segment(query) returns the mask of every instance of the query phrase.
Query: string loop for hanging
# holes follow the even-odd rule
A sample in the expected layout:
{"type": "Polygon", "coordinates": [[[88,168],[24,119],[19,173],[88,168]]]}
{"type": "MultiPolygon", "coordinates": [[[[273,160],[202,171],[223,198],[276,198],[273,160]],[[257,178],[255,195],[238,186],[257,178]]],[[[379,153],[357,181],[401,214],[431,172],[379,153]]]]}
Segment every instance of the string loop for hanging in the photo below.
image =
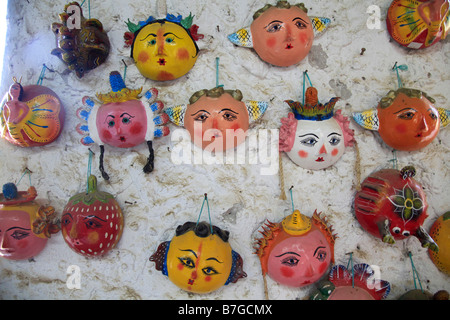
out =
{"type": "Polygon", "coordinates": [[[17,183],[16,185],[18,186],[22,179],[25,175],[26,174],[28,174],[29,179],[29,183],[30,187],[32,186],[31,181],[31,171],[27,168],[25,168],[23,173],[21,177],[17,183]]]}
{"type": "Polygon", "coordinates": [[[42,85],[43,80],[44,78],[45,72],[47,69],[50,70],[44,63],[42,68],[40,75],[37,82],[37,85],[42,85]]]}
{"type": "Polygon", "coordinates": [[[204,198],[200,211],[197,221],[196,225],[198,225],[199,221],[200,221],[200,217],[201,217],[205,202],[207,204],[207,208],[208,212],[210,226],[211,234],[213,234],[213,229],[211,221],[211,216],[210,211],[209,204],[207,196],[207,193],[205,193],[204,196],[204,198]]]}
{"type": "Polygon", "coordinates": [[[123,80],[125,84],[126,74],[127,69],[127,65],[124,60],[125,59],[122,59],[123,65],[124,63],[124,67],[123,80]]]}
{"type": "Polygon", "coordinates": [[[417,286],[416,279],[419,284],[421,291],[424,292],[419,276],[418,272],[414,265],[412,257],[412,254],[409,250],[408,254],[411,262],[412,271],[413,273],[413,277],[415,289],[417,289],[417,286]]]}
{"type": "Polygon", "coordinates": [[[393,159],[389,160],[390,163],[391,161],[393,165],[393,169],[399,170],[398,169],[398,160],[397,158],[396,151],[395,149],[391,152],[393,152],[393,159]]]}
{"type": "Polygon", "coordinates": [[[218,57],[216,57],[216,88],[222,87],[225,85],[219,85],[219,64],[220,58],[218,57]]]}
{"type": "Polygon", "coordinates": [[[292,212],[294,212],[294,208],[293,195],[292,191],[293,187],[292,185],[289,190],[290,192],[291,202],[292,208],[292,212]]]}
{"type": "Polygon", "coordinates": [[[392,69],[395,70],[397,75],[398,85],[399,88],[402,88],[403,86],[399,73],[399,70],[403,71],[407,71],[408,69],[407,65],[397,65],[397,61],[392,69]]]}
{"type": "Polygon", "coordinates": [[[86,193],[89,193],[89,178],[91,175],[91,171],[92,163],[93,153],[91,149],[89,149],[88,165],[87,170],[87,180],[86,189],[86,193]]]}
{"type": "Polygon", "coordinates": [[[351,268],[352,282],[352,286],[354,289],[355,277],[354,273],[353,256],[353,252],[349,252],[351,253],[347,253],[347,255],[350,255],[349,260],[347,264],[347,270],[349,270],[349,265],[351,268]]]}
{"type": "Polygon", "coordinates": [[[306,69],[303,73],[303,99],[302,97],[303,101],[303,105],[305,104],[305,100],[306,84],[306,77],[309,82],[311,87],[313,87],[312,83],[309,77],[308,72],[306,69]]]}

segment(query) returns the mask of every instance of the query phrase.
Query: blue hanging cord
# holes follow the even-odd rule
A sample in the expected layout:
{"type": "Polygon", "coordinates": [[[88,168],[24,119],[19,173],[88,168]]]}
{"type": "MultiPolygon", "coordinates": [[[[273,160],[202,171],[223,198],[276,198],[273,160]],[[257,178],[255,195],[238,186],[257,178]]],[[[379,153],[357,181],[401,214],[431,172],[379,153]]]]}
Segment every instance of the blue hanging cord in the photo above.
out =
{"type": "Polygon", "coordinates": [[[20,185],[19,184],[24,176],[26,175],[24,174],[28,174],[29,180],[29,185],[32,186],[31,181],[31,171],[27,168],[25,168],[24,172],[19,180],[16,185],[20,185]]]}
{"type": "Polygon", "coordinates": [[[294,208],[293,195],[292,191],[293,187],[292,185],[289,190],[290,191],[291,201],[292,208],[292,212],[294,212],[294,208]]]}
{"type": "Polygon", "coordinates": [[[303,105],[305,104],[305,100],[306,84],[306,77],[309,82],[311,87],[313,87],[312,83],[309,77],[307,70],[303,72],[303,105]]]}
{"type": "Polygon", "coordinates": [[[42,84],[44,77],[46,69],[48,69],[48,67],[44,64],[43,63],[43,67],[42,67],[40,75],[37,82],[37,85],[42,85],[42,84]]]}
{"type": "Polygon", "coordinates": [[[346,254],[350,255],[349,262],[348,260],[347,266],[347,270],[349,270],[349,265],[351,266],[352,282],[352,287],[354,288],[355,277],[354,272],[353,259],[352,254],[353,256],[353,252],[351,252],[346,254]]]}
{"type": "MultiPolygon", "coordinates": [[[[88,5],[89,19],[91,19],[90,6],[90,0],[88,0],[88,5]]],[[[83,1],[80,6],[81,7],[82,7],[86,0],[83,0],[83,1]]]]}
{"type": "Polygon", "coordinates": [[[219,85],[219,64],[220,58],[218,57],[216,57],[216,88],[221,87],[225,86],[223,85],[219,85]]]}
{"type": "Polygon", "coordinates": [[[417,279],[417,281],[419,284],[421,291],[424,292],[420,281],[418,272],[414,265],[412,257],[412,253],[410,252],[408,252],[408,253],[411,263],[413,273],[414,285],[416,290],[417,288],[416,277],[417,279]]]}
{"type": "Polygon", "coordinates": [[[91,174],[91,170],[92,164],[93,153],[92,150],[89,149],[88,165],[87,172],[87,178],[86,193],[90,192],[89,191],[89,178],[91,174]]]}
{"type": "Polygon", "coordinates": [[[398,170],[398,161],[396,153],[396,151],[394,148],[393,152],[392,150],[394,158],[388,161],[391,162],[393,163],[393,168],[398,170]]]}
{"type": "Polygon", "coordinates": [[[210,210],[209,206],[209,202],[207,196],[206,192],[204,195],[204,198],[198,218],[197,222],[197,226],[201,217],[205,202],[206,202],[207,206],[208,213],[210,226],[211,234],[213,234],[213,230],[211,220],[210,210]]]}

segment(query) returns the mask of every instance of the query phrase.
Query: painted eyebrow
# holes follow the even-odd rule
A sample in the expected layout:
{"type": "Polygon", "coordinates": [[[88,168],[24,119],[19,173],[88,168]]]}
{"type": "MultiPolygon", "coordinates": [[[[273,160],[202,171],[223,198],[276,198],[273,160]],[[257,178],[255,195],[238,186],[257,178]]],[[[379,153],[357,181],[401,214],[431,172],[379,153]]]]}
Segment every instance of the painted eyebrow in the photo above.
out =
{"type": "Polygon", "coordinates": [[[312,133],[308,133],[306,134],[298,136],[300,137],[300,138],[305,136],[312,135],[316,137],[318,139],[320,138],[316,135],[312,133]]]}
{"type": "Polygon", "coordinates": [[[179,37],[178,36],[171,32],[166,32],[168,33],[163,34],[164,37],[168,35],[172,35],[179,39],[183,39],[179,37]]]}
{"type": "Polygon", "coordinates": [[[197,257],[196,253],[192,250],[191,249],[187,249],[183,250],[184,249],[179,249],[180,251],[187,252],[185,251],[190,252],[197,258],[197,257]]]}
{"type": "Polygon", "coordinates": [[[128,115],[129,117],[133,118],[135,117],[126,112],[125,112],[119,116],[122,118],[124,115],[128,115]]]}
{"type": "Polygon", "coordinates": [[[31,231],[31,229],[24,228],[20,227],[12,227],[8,229],[5,231],[9,231],[14,229],[18,229],[27,231],[31,231]]]}
{"type": "Polygon", "coordinates": [[[332,135],[336,135],[340,136],[342,135],[336,132],[334,132],[330,133],[327,137],[328,137],[332,135]]]}
{"type": "Polygon", "coordinates": [[[272,21],[265,26],[264,28],[266,28],[270,25],[275,22],[282,23],[284,22],[279,20],[278,20],[274,20],[272,21]]]}
{"type": "Polygon", "coordinates": [[[214,257],[209,257],[211,258],[206,259],[206,261],[211,260],[217,261],[219,263],[223,263],[223,262],[218,260],[218,259],[214,257]]]}
{"type": "Polygon", "coordinates": [[[280,257],[288,254],[292,254],[296,255],[300,257],[300,254],[299,254],[295,252],[286,252],[281,254],[277,256],[274,257],[280,257]]]}
{"type": "Polygon", "coordinates": [[[405,108],[403,109],[402,109],[398,111],[393,113],[394,114],[396,114],[402,112],[406,110],[412,110],[416,112],[418,111],[413,108],[405,108]]]}
{"type": "Polygon", "coordinates": [[[86,216],[83,220],[94,218],[98,219],[104,222],[105,222],[107,221],[100,218],[98,216],[92,215],[88,215],[90,216],[86,216]]]}
{"type": "Polygon", "coordinates": [[[310,24],[308,22],[303,19],[299,17],[294,18],[292,21],[299,20],[300,20],[306,24],[310,24]]]}
{"type": "Polygon", "coordinates": [[[139,41],[144,41],[150,36],[157,37],[157,35],[153,33],[150,33],[143,39],[139,41]]]}
{"type": "Polygon", "coordinates": [[[319,246],[319,248],[318,246],[314,252],[313,256],[315,256],[317,251],[321,248],[324,248],[325,250],[325,246],[319,246]]]}
{"type": "Polygon", "coordinates": [[[199,113],[200,112],[204,112],[208,114],[209,114],[211,113],[203,109],[200,110],[195,113],[191,114],[191,116],[193,116],[199,113]]]}
{"type": "Polygon", "coordinates": [[[220,113],[224,111],[229,111],[236,114],[240,114],[228,108],[225,108],[223,109],[218,113],[220,113]]]}

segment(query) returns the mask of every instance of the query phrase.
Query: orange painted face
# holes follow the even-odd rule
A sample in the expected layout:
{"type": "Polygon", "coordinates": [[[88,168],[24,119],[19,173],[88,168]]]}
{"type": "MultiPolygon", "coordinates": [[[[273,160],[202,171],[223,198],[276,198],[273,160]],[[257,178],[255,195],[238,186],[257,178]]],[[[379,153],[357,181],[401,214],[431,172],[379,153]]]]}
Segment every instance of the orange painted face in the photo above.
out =
{"type": "Polygon", "coordinates": [[[439,114],[433,104],[424,96],[420,98],[409,97],[403,93],[399,93],[390,106],[386,108],[378,108],[379,127],[378,132],[385,143],[397,150],[412,151],[420,149],[428,145],[437,135],[440,127],[439,114]]]}
{"type": "Polygon", "coordinates": [[[195,42],[184,27],[176,23],[163,20],[146,25],[142,28],[136,36],[133,45],[132,56],[140,73],[151,80],[163,81],[176,79],[186,74],[194,65],[197,59],[198,54],[198,49],[195,42]]]}
{"type": "Polygon", "coordinates": [[[260,58],[267,62],[277,66],[289,66],[297,63],[304,59],[310,51],[314,38],[314,34],[312,24],[310,19],[304,11],[297,7],[293,6],[288,9],[282,9],[274,7],[269,9],[256,19],[254,21],[251,26],[251,30],[253,42],[253,47],[260,58]]]}
{"type": "Polygon", "coordinates": [[[205,150],[209,145],[214,146],[215,151],[221,151],[236,147],[245,140],[247,131],[249,126],[249,115],[245,103],[234,99],[229,93],[225,93],[217,98],[203,96],[194,103],[187,106],[184,122],[184,126],[189,132],[194,143],[205,150]]]}

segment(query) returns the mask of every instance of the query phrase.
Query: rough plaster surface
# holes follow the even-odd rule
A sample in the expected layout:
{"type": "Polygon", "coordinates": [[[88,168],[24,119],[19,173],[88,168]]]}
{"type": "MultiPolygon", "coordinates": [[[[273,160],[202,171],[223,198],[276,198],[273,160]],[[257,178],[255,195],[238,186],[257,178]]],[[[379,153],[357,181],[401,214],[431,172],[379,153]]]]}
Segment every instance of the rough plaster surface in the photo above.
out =
{"type": "MultiPolygon", "coordinates": [[[[119,245],[102,259],[88,259],[71,251],[60,234],[54,235],[40,254],[29,261],[10,261],[0,258],[0,297],[6,299],[264,299],[264,290],[259,261],[252,248],[257,231],[265,220],[278,221],[291,211],[291,199],[280,200],[280,177],[279,173],[263,175],[261,169],[269,167],[258,150],[269,150],[278,143],[261,135],[262,129],[279,129],[281,119],[289,110],[283,99],[302,99],[302,71],[307,70],[323,101],[335,96],[343,97],[337,105],[348,117],[353,112],[375,107],[379,99],[391,89],[397,88],[397,80],[392,68],[395,62],[408,65],[409,70],[401,73],[404,86],[422,89],[436,99],[438,106],[447,107],[450,96],[450,44],[448,39],[422,51],[409,51],[391,42],[384,23],[390,0],[338,1],[304,1],[311,15],[328,16],[333,21],[327,32],[317,39],[308,58],[292,68],[277,68],[264,63],[249,49],[235,47],[225,38],[228,34],[250,24],[253,13],[268,2],[264,0],[202,1],[167,0],[167,12],[185,16],[192,12],[205,38],[199,41],[201,52],[194,68],[183,78],[170,82],[160,83],[144,79],[133,64],[122,38],[126,20],[144,20],[150,15],[158,16],[155,1],[91,1],[91,16],[101,20],[110,38],[112,49],[107,62],[80,80],[72,73],[65,72],[65,66],[49,52],[54,48],[54,37],[50,29],[65,5],[65,1],[10,1],[8,8],[8,32],[4,71],[2,75],[1,92],[6,92],[13,76],[22,77],[22,84],[35,84],[44,63],[56,72],[46,72],[43,84],[54,90],[62,99],[67,113],[65,127],[59,139],[48,146],[24,149],[0,140],[0,180],[2,184],[11,181],[17,182],[25,168],[29,168],[41,202],[53,205],[60,215],[69,198],[85,189],[89,148],[80,144],[75,127],[78,121],[75,115],[83,96],[109,91],[108,74],[114,70],[123,71],[122,58],[128,65],[126,80],[128,87],[159,88],[161,99],[167,107],[186,102],[194,91],[215,86],[215,58],[220,57],[220,82],[228,89],[240,88],[245,98],[269,101],[270,105],[264,117],[254,126],[250,136],[260,140],[259,148],[247,142],[240,159],[228,164],[176,164],[171,156],[173,149],[180,145],[169,136],[155,140],[155,171],[147,175],[141,171],[148,153],[145,144],[125,151],[106,147],[106,166],[111,177],[110,183],[102,179],[97,167],[99,152],[97,145],[91,148],[94,152],[93,172],[99,179],[99,188],[115,195],[125,215],[125,229],[119,245]],[[243,256],[246,278],[206,295],[193,295],[178,289],[147,260],[159,243],[171,239],[178,224],[197,220],[204,193],[208,194],[213,223],[229,231],[232,248],[243,256]],[[366,24],[368,7],[375,4],[381,9],[380,29],[369,29],[366,24]],[[66,284],[69,266],[79,266],[81,274],[81,289],[69,289],[66,284]]],[[[360,182],[373,171],[392,166],[393,153],[376,134],[362,129],[352,122],[359,148],[349,148],[337,164],[325,170],[311,171],[297,167],[282,154],[285,191],[292,185],[295,207],[310,216],[316,209],[326,215],[338,234],[335,250],[336,263],[347,265],[348,252],[353,252],[354,262],[380,266],[381,278],[391,283],[390,300],[415,287],[407,251],[411,251],[423,286],[433,293],[441,289],[450,290],[450,279],[436,268],[415,237],[389,246],[366,233],[357,223],[352,209],[353,197],[360,182]]],[[[419,152],[397,152],[398,166],[415,165],[418,179],[423,185],[429,201],[428,217],[424,226],[427,231],[436,219],[450,208],[449,191],[450,133],[449,128],[442,130],[432,144],[419,152]]],[[[305,299],[315,289],[314,285],[299,289],[283,287],[268,279],[269,299],[305,299]]],[[[277,152],[272,152],[273,165],[278,166],[277,152]]],[[[18,187],[28,187],[24,179],[18,187]]]]}

